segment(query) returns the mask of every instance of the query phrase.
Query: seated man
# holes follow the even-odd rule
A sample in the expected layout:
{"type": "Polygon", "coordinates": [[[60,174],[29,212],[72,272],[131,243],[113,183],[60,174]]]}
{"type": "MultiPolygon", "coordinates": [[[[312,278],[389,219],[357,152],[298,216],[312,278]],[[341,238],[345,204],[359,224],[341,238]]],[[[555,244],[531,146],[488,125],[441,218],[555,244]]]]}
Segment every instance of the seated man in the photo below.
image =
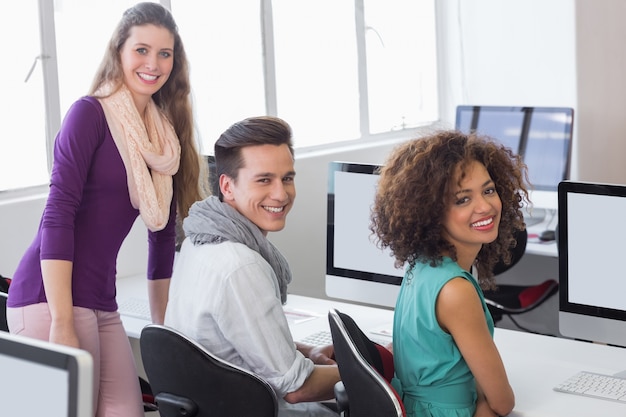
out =
{"type": "Polygon", "coordinates": [[[182,245],[171,282],[169,302],[164,322],[194,339],[218,356],[241,367],[252,371],[266,380],[274,389],[279,399],[279,416],[324,416],[337,414],[318,402],[334,398],[333,387],[340,378],[336,364],[331,360],[332,346],[318,348],[294,343],[282,308],[287,296],[287,286],[291,280],[291,273],[285,258],[267,238],[267,233],[282,230],[295,198],[294,161],[290,126],[280,119],[272,117],[256,117],[236,123],[223,133],[215,144],[216,169],[219,177],[220,197],[212,196],[192,206],[183,226],[187,238],[182,245]]]}

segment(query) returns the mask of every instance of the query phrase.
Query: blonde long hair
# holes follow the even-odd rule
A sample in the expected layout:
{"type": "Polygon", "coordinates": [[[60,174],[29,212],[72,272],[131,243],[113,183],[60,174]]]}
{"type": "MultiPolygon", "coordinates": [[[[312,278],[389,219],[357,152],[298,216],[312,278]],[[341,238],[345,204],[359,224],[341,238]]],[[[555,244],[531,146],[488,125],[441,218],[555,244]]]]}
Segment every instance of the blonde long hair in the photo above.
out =
{"type": "Polygon", "coordinates": [[[109,84],[119,87],[123,81],[123,73],[120,55],[121,49],[128,38],[132,27],[150,24],[167,29],[174,36],[174,64],[169,78],[162,88],[151,97],[162,110],[173,125],[181,145],[181,160],[180,167],[174,178],[174,187],[179,219],[185,218],[191,205],[209,195],[208,172],[206,164],[199,154],[195,138],[189,74],[189,66],[185,50],[173,17],[167,9],[156,3],[145,2],[139,3],[125,11],[110,40],[99,68],[88,93],[93,96],[102,85],[109,84]]]}

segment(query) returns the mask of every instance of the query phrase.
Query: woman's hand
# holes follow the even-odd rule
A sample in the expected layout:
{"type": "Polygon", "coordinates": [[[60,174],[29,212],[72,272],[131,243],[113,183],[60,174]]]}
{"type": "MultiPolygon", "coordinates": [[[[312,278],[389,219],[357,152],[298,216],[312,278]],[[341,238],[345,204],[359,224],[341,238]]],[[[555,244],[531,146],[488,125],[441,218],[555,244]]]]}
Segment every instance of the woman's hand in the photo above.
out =
{"type": "Polygon", "coordinates": [[[80,348],[79,341],[77,336],[73,325],[73,321],[70,323],[60,323],[53,320],[51,324],[50,331],[49,340],[50,342],[76,348],[80,348]]]}
{"type": "Polygon", "coordinates": [[[499,417],[491,408],[487,402],[484,396],[480,393],[479,393],[476,405],[476,410],[473,417],[499,417]]]}

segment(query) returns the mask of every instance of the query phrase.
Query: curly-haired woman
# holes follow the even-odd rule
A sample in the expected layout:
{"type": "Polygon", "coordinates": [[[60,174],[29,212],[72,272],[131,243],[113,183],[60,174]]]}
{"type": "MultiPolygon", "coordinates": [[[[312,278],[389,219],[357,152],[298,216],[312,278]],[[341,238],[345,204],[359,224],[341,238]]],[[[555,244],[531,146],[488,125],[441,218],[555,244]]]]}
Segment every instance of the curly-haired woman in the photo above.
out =
{"type": "Polygon", "coordinates": [[[491,416],[508,414],[514,407],[514,395],[493,338],[494,324],[484,300],[482,290],[493,286],[493,267],[499,261],[510,262],[510,248],[515,245],[514,232],[525,227],[521,210],[522,202],[528,199],[526,168],[518,155],[489,138],[463,134],[457,131],[442,131],[429,136],[407,142],[394,149],[381,169],[371,226],[381,247],[390,249],[398,264],[407,266],[394,314],[393,345],[396,378],[394,382],[401,393],[409,416],[491,416]]]}

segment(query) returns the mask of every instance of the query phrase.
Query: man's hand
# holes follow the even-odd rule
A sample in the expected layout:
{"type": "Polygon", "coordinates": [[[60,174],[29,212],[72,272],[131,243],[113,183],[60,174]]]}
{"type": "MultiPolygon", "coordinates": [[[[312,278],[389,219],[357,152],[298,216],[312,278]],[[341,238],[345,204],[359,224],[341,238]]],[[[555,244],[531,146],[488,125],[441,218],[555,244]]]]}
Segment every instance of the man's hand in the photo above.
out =
{"type": "Polygon", "coordinates": [[[309,353],[309,357],[315,364],[322,365],[335,365],[336,363],[334,359],[334,347],[331,343],[330,345],[313,347],[309,353]]]}
{"type": "Polygon", "coordinates": [[[337,365],[334,359],[334,348],[332,344],[323,346],[313,346],[297,342],[296,341],[296,346],[297,350],[301,352],[304,356],[308,358],[318,365],[337,365]]]}

